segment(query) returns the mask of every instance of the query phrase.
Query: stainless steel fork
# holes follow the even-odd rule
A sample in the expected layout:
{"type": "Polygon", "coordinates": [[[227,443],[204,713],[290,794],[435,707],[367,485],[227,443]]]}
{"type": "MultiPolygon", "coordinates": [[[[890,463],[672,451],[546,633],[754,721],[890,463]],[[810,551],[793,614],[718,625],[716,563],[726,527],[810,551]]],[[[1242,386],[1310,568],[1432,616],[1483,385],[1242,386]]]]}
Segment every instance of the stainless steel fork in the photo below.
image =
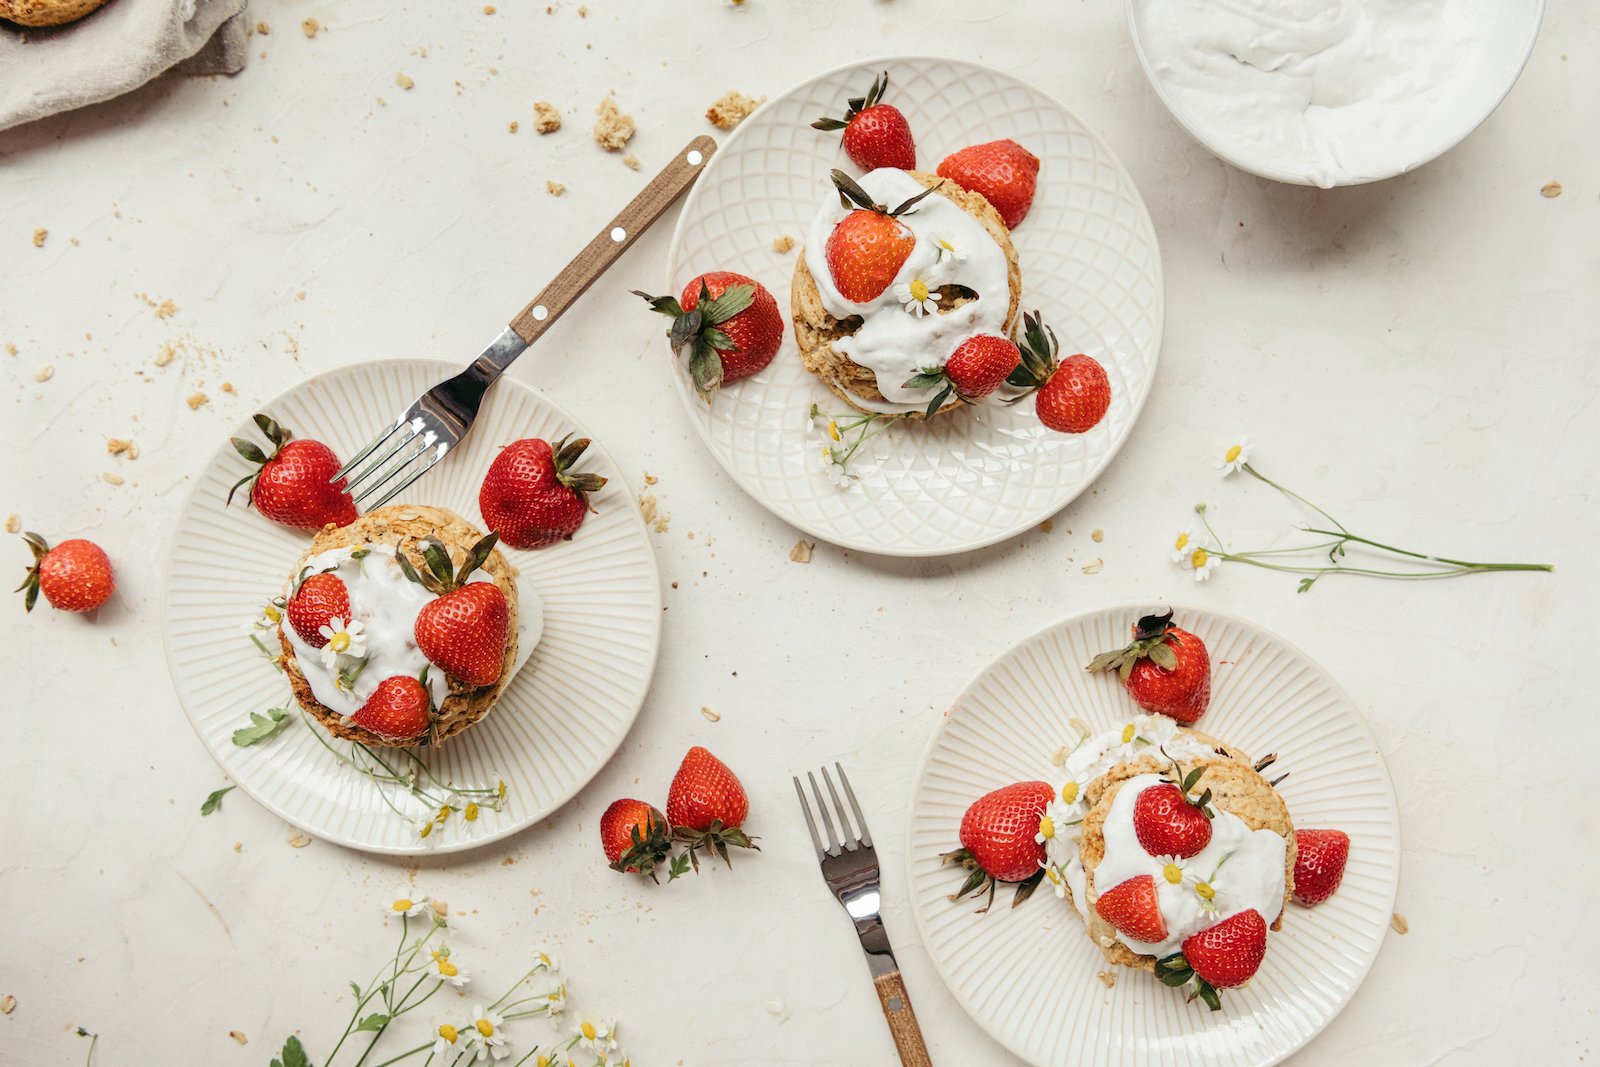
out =
{"type": "Polygon", "coordinates": [[[811,805],[798,777],[793,780],[827,885],[852,918],[903,1067],[931,1067],[931,1063],[901,975],[880,916],[880,872],[875,850],[857,799],[840,763],[834,765],[854,820],[854,830],[826,766],[820,772],[838,822],[838,832],[814,773],[806,773],[826,835],[820,835],[811,805]]]}
{"type": "Polygon", "coordinates": [[[514,360],[563,314],[697,178],[718,146],[709,136],[696,137],[513,320],[463,372],[423,393],[329,480],[349,479],[346,486],[358,504],[381,492],[368,508],[384,505],[438,463],[469,432],[486,392],[514,360]]]}

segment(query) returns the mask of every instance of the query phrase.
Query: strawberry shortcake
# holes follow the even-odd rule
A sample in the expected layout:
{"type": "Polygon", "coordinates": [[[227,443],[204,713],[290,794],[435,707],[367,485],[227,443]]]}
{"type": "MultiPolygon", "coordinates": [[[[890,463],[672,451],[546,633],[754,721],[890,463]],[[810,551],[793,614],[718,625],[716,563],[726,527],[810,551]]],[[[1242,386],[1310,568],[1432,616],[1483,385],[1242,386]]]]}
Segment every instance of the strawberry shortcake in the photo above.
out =
{"type": "Polygon", "coordinates": [[[324,528],[296,564],[281,602],[280,661],[299,704],[334,736],[371,745],[397,747],[441,742],[483,719],[538,639],[542,616],[537,596],[518,582],[518,572],[498,549],[494,534],[485,536],[449,510],[415,505],[393,505],[376,510],[343,527],[324,528]]]}

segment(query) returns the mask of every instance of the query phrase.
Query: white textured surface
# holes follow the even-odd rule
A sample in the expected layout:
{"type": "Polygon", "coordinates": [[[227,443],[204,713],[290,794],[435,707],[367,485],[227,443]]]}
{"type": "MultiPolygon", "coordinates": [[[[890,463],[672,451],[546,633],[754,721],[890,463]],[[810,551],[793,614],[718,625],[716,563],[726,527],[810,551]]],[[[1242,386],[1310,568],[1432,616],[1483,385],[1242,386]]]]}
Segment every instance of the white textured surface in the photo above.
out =
{"type": "MultiPolygon", "coordinates": [[[[534,944],[553,944],[571,972],[574,1006],[617,1014],[639,1067],[891,1065],[893,1050],[850,928],[818,877],[787,773],[845,760],[885,858],[887,921],[937,1065],[1017,1063],[963,1013],[937,976],[910,914],[904,829],[918,760],[944,708],[985,663],[1038,628],[1097,605],[1172,598],[1249,617],[1305,650],[1351,694],[1389,764],[1402,814],[1404,938],[1390,932],[1362,990],[1293,1065],[1575,1063],[1600,1055],[1593,756],[1600,734],[1579,628],[1600,597],[1592,545],[1600,520],[1600,329],[1591,295],[1600,291],[1600,142],[1576,135],[1600,98],[1600,26],[1578,0],[1553,1],[1530,66],[1501,109],[1462,145],[1413,175],[1333,192],[1275,185],[1232,170],[1184,134],[1146,85],[1116,3],[751,0],[738,9],[696,0],[693,14],[616,0],[543,7],[257,0],[272,32],[237,79],[162,82],[123,101],[0,135],[0,515],[19,511],[26,528],[102,541],[120,568],[119,598],[94,620],[0,610],[7,743],[0,747],[0,896],[10,907],[0,985],[18,1004],[0,1023],[0,1063],[81,1063],[78,1023],[100,1032],[99,1067],[168,1062],[254,1067],[295,1027],[324,1055],[347,1014],[344,985],[392,948],[372,906],[411,862],[283,841],[292,828],[236,791],[206,820],[196,808],[224,780],[177,706],[158,634],[161,558],[190,484],[247,413],[305,377],[376,356],[470,357],[646,179],[586,139],[592,109],[609,89],[640,124],[632,149],[651,170],[707,127],[700,114],[726,88],[776,95],[822,70],[877,54],[943,51],[1002,67],[1058,97],[1103,135],[1133,176],[1157,226],[1167,283],[1162,361],[1146,409],[1118,460],[1044,532],[943,560],[889,560],[819,545],[809,566],[787,561],[798,532],[753,501],[709,456],[676,401],[658,317],[625,291],[661,285],[671,215],[512,369],[593,430],[636,493],[646,469],[671,528],[653,536],[667,610],[652,693],[616,758],[554,816],[495,847],[420,861],[418,884],[452,902],[458,958],[488,988],[519,970],[534,944]],[[1200,588],[1166,560],[1170,532],[1202,497],[1241,547],[1268,544],[1292,517],[1265,488],[1216,481],[1209,452],[1241,430],[1259,442],[1259,462],[1357,528],[1454,555],[1554,561],[1559,573],[1408,585],[1330,580],[1302,597],[1285,577],[1225,566],[1200,588]],[[761,856],[658,891],[604,870],[594,835],[598,814],[616,796],[662,797],[683,749],[708,743],[747,781],[761,856]],[[528,132],[534,99],[560,105],[569,128],[542,140],[528,132]],[[163,343],[187,338],[214,351],[150,367],[163,343]],[[106,435],[138,440],[135,462],[105,455],[106,435]],[[157,320],[139,292],[180,305],[157,320]],[[326,28],[310,41],[297,28],[310,15],[326,28]]],[[[0,569],[20,580],[24,547],[0,537],[0,569]]]]}
{"type": "Polygon", "coordinates": [[[1029,213],[1013,234],[1022,270],[1021,312],[1040,309],[1061,340],[1063,356],[1086,351],[1107,369],[1113,399],[1104,421],[1082,436],[1053,433],[1038,422],[1031,400],[1011,406],[994,401],[946,414],[927,425],[895,425],[860,450],[849,467],[861,480],[846,490],[831,484],[816,461],[822,446],[808,411],[849,412],[802,364],[789,324],[781,350],[764,371],[724,389],[710,408],[697,397],[681,360],[673,377],[687,413],[712,453],[739,484],[784,520],[839,546],[895,555],[942,555],[979,548],[1014,535],[1054,513],[1085,489],[1122,446],[1148,393],[1159,352],[1162,318],[1162,270],[1149,216],[1131,180],[1105,143],[1059,102],[997,69],[929,58],[891,58],[856,64],[812,78],[774,99],[732,133],[687,198],[668,254],[667,287],[675,295],[696,275],[737,263],[773,293],[788,325],[793,267],[818,209],[838,197],[827,175],[837,166],[855,172],[835,135],[809,126],[884,70],[916,137],[918,168],[932,173],[947,154],[970,144],[1012,137],[1040,158],[1041,183],[1029,213]],[[778,232],[795,236],[795,251],[777,256],[771,242],[778,232]]]}
{"type": "Polygon", "coordinates": [[[1179,606],[1174,621],[1205,641],[1213,666],[1211,704],[1195,727],[1258,758],[1279,753],[1268,775],[1289,774],[1280,788],[1297,828],[1336,827],[1351,834],[1351,858],[1338,894],[1314,910],[1289,905],[1282,930],[1271,934],[1263,967],[1246,988],[1224,992],[1222,1012],[1215,1015],[1144,973],[1112,968],[1086,935],[1081,919],[1043,883],[1033,898],[1013,910],[1003,886],[989,915],[975,915],[972,903],[949,901],[960,877],[937,858],[955,845],[962,814],[980,795],[1010,782],[1037,778],[1057,785],[1063,777],[1050,755],[1077,736],[1067,719],[1080,717],[1094,734],[1126,723],[1138,709],[1113,677],[1091,675],[1082,668],[1098,653],[1122,646],[1146,606],[1129,606],[1076,615],[1021,641],[978,674],[951,706],[930,744],[913,797],[908,839],[912,907],[927,950],[956,995],[987,1030],[1032,1064],[1138,1065],[1174,1062],[1249,1067],[1278,1062],[1318,1032],[1353,997],[1385,937],[1399,880],[1400,830],[1392,786],[1373,737],[1346,693],[1302,653],[1251,622],[1179,606]],[[1108,991],[1095,975],[1114,970],[1117,984],[1108,991]]]}

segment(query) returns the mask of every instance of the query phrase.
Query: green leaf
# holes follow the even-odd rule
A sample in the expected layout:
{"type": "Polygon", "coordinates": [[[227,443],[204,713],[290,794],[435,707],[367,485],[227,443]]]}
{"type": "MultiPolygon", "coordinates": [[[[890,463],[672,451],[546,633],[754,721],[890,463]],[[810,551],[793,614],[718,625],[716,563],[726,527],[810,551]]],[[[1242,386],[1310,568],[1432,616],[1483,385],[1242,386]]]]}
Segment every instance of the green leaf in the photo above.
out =
{"type": "Polygon", "coordinates": [[[237,786],[230,785],[217,789],[209,794],[200,808],[200,815],[207,816],[219,809],[223,797],[237,786]]]}
{"type": "Polygon", "coordinates": [[[1178,664],[1176,655],[1167,643],[1163,642],[1151,646],[1148,652],[1149,658],[1157,665],[1165,670],[1172,671],[1177,669],[1178,664]]]}
{"type": "Polygon", "coordinates": [[[491,532],[476,543],[470,551],[457,576],[457,584],[464,583],[469,575],[481,567],[488,559],[498,541],[498,533],[491,532]]]}
{"type": "Polygon", "coordinates": [[[846,128],[848,124],[841,120],[830,118],[825,118],[814,121],[810,124],[812,128],[824,131],[832,131],[846,128]]]}
{"type": "Polygon", "coordinates": [[[1182,782],[1182,789],[1186,794],[1190,791],[1203,774],[1203,767],[1194,767],[1184,778],[1182,782]]]}
{"type": "Polygon", "coordinates": [[[348,983],[353,995],[360,999],[362,991],[358,983],[352,980],[348,983]]]}
{"type": "Polygon", "coordinates": [[[702,342],[718,352],[725,351],[732,351],[737,347],[731,337],[721,330],[714,327],[707,327],[702,333],[701,338],[702,342]]]}
{"type": "Polygon", "coordinates": [[[754,299],[755,289],[753,285],[741,284],[728,287],[704,309],[704,316],[707,322],[714,325],[727,321],[750,307],[754,299]]]}
{"type": "Polygon", "coordinates": [[[675,351],[690,343],[700,332],[704,322],[704,312],[698,307],[693,311],[686,313],[675,319],[669,331],[669,342],[675,351]]]}
{"type": "Polygon", "coordinates": [[[253,417],[253,421],[270,442],[279,447],[292,436],[289,432],[269,416],[257,412],[253,417]]]}
{"type": "Polygon", "coordinates": [[[264,713],[250,712],[251,725],[237,730],[232,734],[232,744],[241,747],[247,747],[269,739],[279,733],[290,720],[286,708],[270,708],[264,713]]]}
{"type": "Polygon", "coordinates": [[[390,1022],[390,1015],[379,1013],[375,1013],[360,1020],[355,1028],[357,1032],[364,1031],[374,1032],[381,1031],[390,1022]]]}
{"type": "Polygon", "coordinates": [[[672,856],[670,863],[668,880],[669,882],[689,872],[691,868],[691,853],[683,852],[672,856]]]}
{"type": "Polygon", "coordinates": [[[948,385],[932,398],[926,411],[926,417],[930,419],[936,415],[953,391],[953,385],[948,385]]]}
{"type": "Polygon", "coordinates": [[[396,559],[403,573],[407,579],[426,588],[426,584],[421,576],[404,552],[397,548],[396,559]]]}
{"type": "Polygon", "coordinates": [[[271,1062],[272,1067],[312,1067],[312,1066],[298,1037],[291,1035],[285,1042],[279,1058],[274,1058],[271,1062]]]}
{"type": "Polygon", "coordinates": [[[689,359],[688,367],[697,392],[705,401],[710,402],[712,395],[722,382],[723,370],[721,359],[703,338],[695,347],[689,359]]]}
{"type": "Polygon", "coordinates": [[[267,461],[267,457],[257,445],[244,439],[234,437],[229,440],[237,452],[248,461],[257,464],[263,464],[267,461]]]}
{"type": "Polygon", "coordinates": [[[903,388],[912,389],[933,389],[945,381],[945,375],[941,372],[932,372],[922,371],[903,383],[903,388]]]}
{"type": "Polygon", "coordinates": [[[447,550],[435,534],[430,534],[422,541],[422,552],[426,563],[433,576],[443,583],[448,585],[452,581],[454,569],[447,550]]]}
{"type": "Polygon", "coordinates": [[[673,296],[654,296],[639,290],[630,290],[632,294],[642,298],[657,312],[677,318],[685,314],[679,303],[673,296]]]}
{"type": "Polygon", "coordinates": [[[905,201],[888,213],[892,217],[898,217],[902,215],[913,213],[914,206],[928,196],[936,192],[943,185],[942,181],[905,201]]]}

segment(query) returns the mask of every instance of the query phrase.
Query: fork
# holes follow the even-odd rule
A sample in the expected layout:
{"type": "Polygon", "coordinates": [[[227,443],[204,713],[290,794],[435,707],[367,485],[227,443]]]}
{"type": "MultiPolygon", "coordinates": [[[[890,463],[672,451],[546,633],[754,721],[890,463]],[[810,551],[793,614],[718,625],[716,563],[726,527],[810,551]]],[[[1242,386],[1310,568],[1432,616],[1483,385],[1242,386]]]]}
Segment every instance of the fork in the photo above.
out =
{"type": "Polygon", "coordinates": [[[697,178],[718,147],[709,136],[700,136],[691,141],[510,323],[464,371],[424,392],[329,480],[349,479],[346,486],[357,504],[383,491],[367,510],[383,505],[426,473],[468,434],[485,394],[511,363],[563,314],[697,178]]]}
{"type": "Polygon", "coordinates": [[[840,826],[837,833],[815,775],[806,772],[826,834],[820,837],[809,801],[798,777],[792,778],[819,860],[825,882],[852,919],[865,954],[877,993],[903,1067],[932,1067],[902,976],[880,917],[880,874],[877,858],[865,820],[841,764],[834,765],[855,821],[854,831],[826,766],[820,770],[840,826]]]}

